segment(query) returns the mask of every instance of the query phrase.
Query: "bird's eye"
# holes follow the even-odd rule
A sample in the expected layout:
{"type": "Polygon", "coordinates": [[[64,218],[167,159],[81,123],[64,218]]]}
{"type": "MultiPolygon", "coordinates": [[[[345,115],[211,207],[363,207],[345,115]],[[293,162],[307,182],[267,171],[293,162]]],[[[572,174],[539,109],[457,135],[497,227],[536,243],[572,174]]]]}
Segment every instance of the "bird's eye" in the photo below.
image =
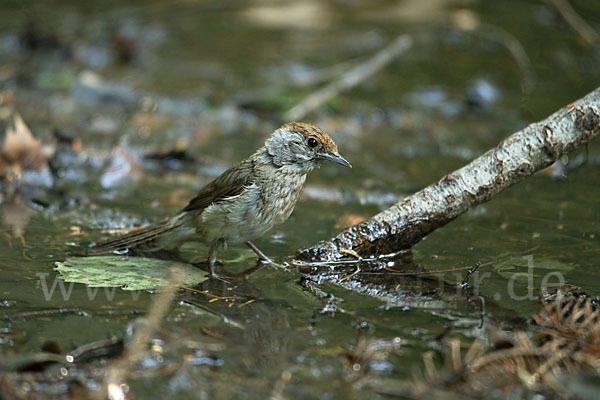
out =
{"type": "Polygon", "coordinates": [[[309,147],[313,148],[317,146],[318,145],[318,141],[314,138],[312,137],[308,139],[307,143],[309,147]]]}

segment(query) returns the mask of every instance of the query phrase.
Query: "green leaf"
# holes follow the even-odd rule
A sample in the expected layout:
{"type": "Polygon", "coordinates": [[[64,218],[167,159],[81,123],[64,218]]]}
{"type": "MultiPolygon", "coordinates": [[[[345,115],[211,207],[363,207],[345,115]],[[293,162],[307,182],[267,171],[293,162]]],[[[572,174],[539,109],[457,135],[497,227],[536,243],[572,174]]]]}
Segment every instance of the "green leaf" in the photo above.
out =
{"type": "Polygon", "coordinates": [[[183,269],[185,273],[184,285],[189,286],[199,284],[207,279],[208,273],[190,264],[150,258],[119,256],[105,256],[74,257],[61,262],[56,262],[56,268],[65,282],[83,283],[91,287],[120,287],[125,290],[143,290],[166,286],[170,274],[171,268],[176,266],[183,269]]]}

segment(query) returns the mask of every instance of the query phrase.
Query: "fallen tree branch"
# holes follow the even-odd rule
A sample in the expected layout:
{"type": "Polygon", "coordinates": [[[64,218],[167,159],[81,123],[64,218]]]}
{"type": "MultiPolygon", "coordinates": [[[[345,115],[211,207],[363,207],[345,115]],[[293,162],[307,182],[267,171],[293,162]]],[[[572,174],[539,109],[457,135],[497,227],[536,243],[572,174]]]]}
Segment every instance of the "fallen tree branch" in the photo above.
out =
{"type": "Polygon", "coordinates": [[[336,261],[348,256],[348,251],[354,251],[362,257],[394,253],[411,247],[431,232],[453,220],[472,207],[489,200],[505,189],[551,164],[565,154],[583,146],[600,134],[600,87],[581,99],[561,109],[542,121],[532,124],[507,138],[498,145],[464,167],[445,176],[439,181],[383,211],[368,220],[348,228],[334,238],[297,252],[296,261],[336,261]]]}

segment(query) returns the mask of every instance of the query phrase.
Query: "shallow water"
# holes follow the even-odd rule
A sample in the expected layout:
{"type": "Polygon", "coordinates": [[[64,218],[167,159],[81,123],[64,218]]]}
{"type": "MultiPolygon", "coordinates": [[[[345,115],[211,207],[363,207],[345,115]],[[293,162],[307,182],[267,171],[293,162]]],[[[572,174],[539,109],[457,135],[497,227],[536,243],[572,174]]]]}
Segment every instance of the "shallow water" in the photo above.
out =
{"type": "MultiPolygon", "coordinates": [[[[6,201],[0,207],[5,225],[0,243],[0,352],[3,356],[39,352],[44,343],[55,342],[62,351],[109,337],[126,337],[129,324],[146,313],[155,294],[101,289],[96,293],[80,284],[62,284],[53,270],[53,262],[84,252],[85,245],[101,237],[103,229],[126,228],[174,214],[202,186],[228,166],[250,154],[278,124],[283,113],[316,87],[300,87],[294,82],[342,62],[362,62],[401,33],[411,34],[415,43],[409,51],[372,78],[328,103],[306,118],[331,132],[353,170],[325,164],[308,179],[309,188],[291,218],[255,243],[266,253],[281,263],[298,250],[333,235],[349,219],[367,217],[436,180],[498,143],[502,138],[593,90],[600,81],[599,48],[588,47],[548,4],[530,1],[472,2],[469,14],[458,14],[455,3],[439,1],[432,10],[413,2],[297,2],[289,8],[251,2],[92,2],[24,3],[7,1],[0,16],[0,62],[10,74],[0,80],[0,90],[15,92],[15,105],[37,137],[54,130],[84,143],[79,154],[58,146],[54,168],[58,177],[52,189],[6,201]],[[163,163],[143,159],[145,155],[184,148],[191,161],[163,163]],[[505,41],[519,41],[531,64],[529,73],[511,56],[505,41]],[[474,31],[456,29],[446,18],[459,16],[479,25],[474,31]],[[137,172],[129,175],[118,162],[112,175],[109,164],[130,158],[137,160],[137,172]],[[82,73],[93,74],[103,81],[92,88],[82,73]],[[117,146],[127,154],[120,159],[114,155],[117,146]],[[15,221],[24,227],[21,241],[15,221]]],[[[595,264],[600,253],[598,146],[592,142],[587,151],[571,155],[560,180],[547,173],[537,174],[437,231],[414,247],[409,261],[397,260],[396,267],[411,263],[442,278],[427,294],[405,282],[389,294],[389,283],[370,287],[306,280],[301,270],[268,266],[244,279],[206,283],[197,288],[206,294],[183,290],[155,338],[156,351],[144,357],[129,385],[135,398],[266,398],[348,398],[377,396],[378,378],[403,378],[422,365],[421,354],[441,347],[440,334],[465,340],[486,336],[487,323],[513,327],[540,309],[541,282],[549,275],[589,294],[599,294],[600,276],[595,264]],[[379,345],[388,358],[371,361],[368,375],[345,367],[344,356],[366,338],[379,345]],[[483,329],[480,306],[454,297],[451,288],[477,262],[484,264],[472,280],[472,290],[487,299],[483,329]]],[[[238,273],[256,265],[251,251],[236,247],[223,254],[226,274],[238,273]]],[[[573,4],[597,29],[600,9],[594,1],[573,4]]]]}

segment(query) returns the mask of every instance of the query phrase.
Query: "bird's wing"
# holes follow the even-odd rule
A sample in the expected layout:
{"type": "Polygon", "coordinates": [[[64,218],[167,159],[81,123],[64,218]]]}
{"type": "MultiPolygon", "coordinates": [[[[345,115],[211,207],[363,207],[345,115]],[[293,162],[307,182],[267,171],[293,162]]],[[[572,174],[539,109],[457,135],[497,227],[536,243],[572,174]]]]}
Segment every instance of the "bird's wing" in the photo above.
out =
{"type": "Polygon", "coordinates": [[[239,195],[245,188],[253,183],[255,179],[254,167],[254,163],[252,159],[248,159],[243,161],[239,164],[227,170],[204,187],[189,203],[182,211],[202,210],[214,203],[226,198],[239,195]]]}

